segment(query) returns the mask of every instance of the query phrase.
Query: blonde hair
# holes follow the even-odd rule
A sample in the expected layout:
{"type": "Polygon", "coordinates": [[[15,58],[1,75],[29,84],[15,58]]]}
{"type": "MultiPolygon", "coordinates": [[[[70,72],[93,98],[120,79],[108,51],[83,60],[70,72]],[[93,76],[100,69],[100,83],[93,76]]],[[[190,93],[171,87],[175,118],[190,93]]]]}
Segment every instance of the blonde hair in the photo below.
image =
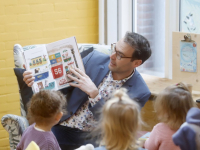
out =
{"type": "Polygon", "coordinates": [[[157,97],[154,104],[154,108],[160,121],[166,123],[171,129],[176,130],[185,122],[186,117],[187,113],[190,108],[195,106],[195,105],[190,92],[189,91],[187,84],[181,82],[176,85],[173,85],[169,86],[162,91],[157,97]]]}
{"type": "Polygon", "coordinates": [[[131,100],[127,94],[125,89],[121,89],[117,91],[116,91],[114,95],[111,99],[107,101],[102,110],[99,126],[99,131],[101,131],[101,136],[102,142],[106,147],[107,150],[120,150],[135,149],[136,147],[136,135],[140,122],[141,124],[140,112],[140,108],[136,101],[131,100]]]}

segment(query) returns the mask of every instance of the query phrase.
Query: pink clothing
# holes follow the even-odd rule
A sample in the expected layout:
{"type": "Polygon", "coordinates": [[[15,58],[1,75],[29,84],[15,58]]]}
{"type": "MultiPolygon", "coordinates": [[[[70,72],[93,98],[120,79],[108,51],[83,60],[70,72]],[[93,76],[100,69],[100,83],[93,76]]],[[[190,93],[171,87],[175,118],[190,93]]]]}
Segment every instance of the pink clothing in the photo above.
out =
{"type": "Polygon", "coordinates": [[[164,123],[157,123],[159,124],[155,125],[150,135],[149,139],[147,139],[144,145],[145,149],[152,150],[180,150],[180,148],[174,144],[172,140],[172,135],[177,131],[172,130],[164,123]]]}

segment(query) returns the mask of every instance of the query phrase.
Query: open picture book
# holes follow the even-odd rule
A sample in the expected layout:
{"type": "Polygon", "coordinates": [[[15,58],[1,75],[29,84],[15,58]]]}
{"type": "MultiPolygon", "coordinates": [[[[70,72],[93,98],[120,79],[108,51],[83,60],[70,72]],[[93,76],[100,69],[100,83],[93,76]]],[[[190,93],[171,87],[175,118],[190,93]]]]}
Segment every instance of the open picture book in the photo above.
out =
{"type": "Polygon", "coordinates": [[[34,93],[38,92],[43,89],[52,90],[59,90],[69,86],[69,82],[74,82],[66,76],[68,75],[66,74],[71,74],[70,69],[71,68],[78,68],[85,72],[83,63],[77,45],[75,37],[71,37],[66,39],[43,45],[27,51],[24,51],[24,56],[26,68],[27,70],[31,70],[35,78],[34,83],[32,87],[34,93]]]}

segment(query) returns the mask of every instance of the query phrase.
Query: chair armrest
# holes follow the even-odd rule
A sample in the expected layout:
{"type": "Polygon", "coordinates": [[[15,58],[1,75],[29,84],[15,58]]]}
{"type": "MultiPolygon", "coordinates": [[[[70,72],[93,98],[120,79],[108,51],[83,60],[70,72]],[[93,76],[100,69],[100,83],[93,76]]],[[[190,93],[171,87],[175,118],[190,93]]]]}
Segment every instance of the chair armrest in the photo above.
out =
{"type": "Polygon", "coordinates": [[[22,134],[24,131],[29,125],[28,120],[24,117],[19,116],[10,114],[6,114],[8,115],[4,115],[1,120],[1,123],[5,130],[9,133],[9,137],[10,149],[12,150],[16,149],[17,144],[18,144],[21,138],[22,134]]]}

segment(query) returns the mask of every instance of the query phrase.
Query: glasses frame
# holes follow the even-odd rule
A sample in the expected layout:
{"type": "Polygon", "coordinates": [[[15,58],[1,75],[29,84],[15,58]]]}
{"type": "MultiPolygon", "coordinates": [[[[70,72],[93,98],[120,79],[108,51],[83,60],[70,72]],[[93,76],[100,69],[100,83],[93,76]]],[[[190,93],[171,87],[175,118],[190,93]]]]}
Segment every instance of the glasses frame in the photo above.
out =
{"type": "Polygon", "coordinates": [[[114,53],[116,54],[116,58],[119,60],[121,60],[121,58],[133,58],[131,57],[127,57],[121,56],[121,55],[116,49],[116,45],[115,47],[116,43],[111,43],[111,54],[115,54],[114,53]]]}

